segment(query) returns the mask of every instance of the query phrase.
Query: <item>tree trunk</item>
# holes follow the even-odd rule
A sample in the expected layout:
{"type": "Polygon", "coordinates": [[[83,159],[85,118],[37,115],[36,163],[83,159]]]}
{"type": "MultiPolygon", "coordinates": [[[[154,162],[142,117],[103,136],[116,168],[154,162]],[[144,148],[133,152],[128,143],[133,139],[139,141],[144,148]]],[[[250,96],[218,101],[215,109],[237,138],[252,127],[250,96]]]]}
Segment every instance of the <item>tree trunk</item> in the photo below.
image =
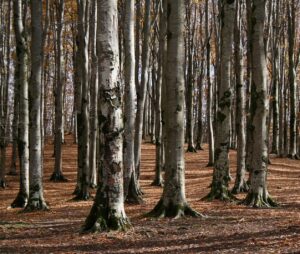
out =
{"type": "Polygon", "coordinates": [[[97,108],[98,98],[98,62],[96,48],[97,16],[97,0],[92,1],[91,11],[90,34],[91,40],[90,38],[91,57],[92,59],[90,67],[91,68],[90,73],[91,71],[90,84],[90,94],[91,98],[90,105],[90,157],[90,186],[94,189],[97,185],[97,150],[98,128],[98,117],[97,112],[98,106],[97,108]]]}
{"type": "Polygon", "coordinates": [[[231,61],[233,37],[233,28],[235,13],[235,1],[222,1],[221,22],[222,26],[221,31],[221,67],[219,75],[221,75],[220,84],[218,88],[218,106],[216,122],[216,139],[215,160],[213,178],[210,193],[203,199],[212,200],[216,199],[225,200],[231,200],[232,196],[228,189],[228,183],[230,179],[229,170],[230,121],[231,104],[232,96],[232,91],[230,83],[230,77],[231,61]]]}
{"type": "Polygon", "coordinates": [[[55,133],[54,148],[55,160],[54,171],[50,179],[51,181],[58,182],[64,182],[68,180],[63,176],[62,168],[62,145],[63,139],[62,141],[63,129],[63,89],[65,80],[64,73],[63,43],[62,41],[63,31],[64,9],[65,4],[64,0],[57,0],[56,3],[57,37],[56,48],[57,46],[56,73],[56,77],[57,79],[55,91],[55,133]]]}
{"type": "Polygon", "coordinates": [[[209,26],[208,13],[208,0],[206,0],[205,9],[205,36],[207,40],[206,43],[206,64],[207,70],[206,68],[207,82],[208,89],[207,102],[207,118],[208,128],[209,150],[209,161],[207,166],[213,166],[215,161],[214,156],[215,148],[213,124],[213,89],[210,76],[210,69],[211,65],[210,56],[210,47],[211,49],[210,42],[209,26]]]}
{"type": "Polygon", "coordinates": [[[11,205],[13,207],[25,207],[27,203],[29,195],[29,122],[28,99],[27,64],[28,66],[28,54],[27,37],[25,27],[23,23],[23,17],[24,15],[22,5],[22,0],[18,0],[13,2],[14,18],[14,27],[16,44],[16,48],[17,56],[16,54],[15,85],[15,98],[18,102],[18,110],[14,110],[20,115],[16,118],[19,118],[18,127],[17,125],[18,133],[17,140],[19,160],[20,162],[20,188],[16,198],[11,205]]]}
{"type": "Polygon", "coordinates": [[[31,72],[29,92],[29,113],[30,111],[29,135],[29,199],[25,209],[26,211],[39,210],[44,210],[48,209],[43,194],[43,188],[42,179],[43,175],[42,170],[42,152],[41,129],[41,81],[42,59],[43,50],[42,47],[42,34],[43,36],[42,27],[42,2],[38,0],[31,0],[30,4],[31,10],[31,33],[32,37],[31,42],[31,72]]]}
{"type": "Polygon", "coordinates": [[[253,0],[252,13],[252,20],[257,21],[252,23],[251,35],[252,67],[251,103],[250,130],[251,134],[250,138],[252,147],[252,158],[250,167],[251,171],[251,183],[249,191],[243,203],[250,206],[257,207],[267,207],[274,206],[275,202],[270,198],[267,188],[267,183],[268,149],[267,120],[269,105],[267,89],[267,67],[264,42],[265,3],[265,1],[253,0]]]}
{"type": "Polygon", "coordinates": [[[287,12],[288,20],[288,57],[289,61],[288,70],[288,75],[290,98],[290,129],[289,133],[290,135],[290,139],[289,152],[288,157],[292,159],[297,159],[297,129],[296,131],[297,125],[296,113],[297,107],[297,90],[296,92],[297,87],[295,77],[296,77],[295,62],[294,52],[295,38],[295,4],[294,0],[291,0],[290,4],[288,4],[288,14],[287,12]]]}
{"type": "Polygon", "coordinates": [[[247,192],[248,190],[247,180],[245,175],[246,171],[246,135],[245,131],[246,123],[246,114],[245,110],[246,103],[245,88],[243,78],[244,72],[243,74],[242,64],[243,60],[241,52],[241,33],[240,35],[241,27],[241,5],[237,0],[236,5],[236,16],[234,32],[234,51],[235,76],[236,84],[236,120],[237,142],[237,170],[235,182],[232,192],[233,194],[237,194],[243,192],[247,192]]]}
{"type": "Polygon", "coordinates": [[[77,200],[86,200],[90,198],[90,194],[89,190],[90,184],[90,178],[89,155],[89,94],[88,61],[88,56],[89,22],[89,1],[78,0],[78,10],[79,32],[78,30],[79,38],[79,48],[78,57],[80,57],[80,63],[78,67],[81,69],[79,79],[80,79],[81,89],[79,97],[78,95],[79,105],[79,109],[77,113],[78,135],[78,167],[79,177],[76,195],[74,199],[77,200]]]}
{"type": "Polygon", "coordinates": [[[185,96],[184,73],[183,65],[184,61],[184,0],[167,0],[167,11],[168,15],[167,28],[167,41],[168,39],[167,54],[166,85],[166,89],[168,96],[166,103],[166,154],[165,177],[165,183],[162,197],[154,209],[150,212],[149,216],[160,217],[178,217],[188,215],[195,216],[200,215],[190,208],[187,202],[185,194],[185,184],[184,137],[184,114],[185,96]]]}
{"type": "Polygon", "coordinates": [[[117,0],[105,1],[107,0],[98,0],[98,21],[97,42],[99,65],[99,85],[100,89],[99,110],[99,122],[100,134],[103,146],[103,158],[101,172],[102,172],[101,183],[98,188],[95,200],[92,208],[85,222],[83,229],[85,231],[122,230],[126,229],[131,226],[125,213],[124,206],[123,179],[123,144],[122,133],[123,129],[122,110],[122,97],[119,76],[119,59],[118,36],[118,17],[117,0]]]}
{"type": "Polygon", "coordinates": [[[125,25],[124,30],[125,52],[125,65],[124,69],[125,73],[125,104],[124,108],[125,118],[124,125],[125,123],[124,140],[124,196],[127,202],[134,203],[138,203],[142,202],[141,195],[138,186],[135,169],[134,150],[135,124],[136,93],[135,74],[135,58],[134,23],[135,25],[134,17],[135,9],[134,11],[135,4],[135,0],[127,0],[125,8],[125,25]]]}
{"type": "Polygon", "coordinates": [[[146,0],[145,3],[144,26],[143,31],[143,38],[142,61],[141,85],[137,89],[137,107],[136,118],[135,139],[135,143],[134,147],[135,151],[135,164],[137,177],[139,180],[140,170],[141,148],[143,130],[144,114],[145,105],[147,88],[148,82],[148,74],[150,50],[149,51],[150,29],[150,20],[151,2],[150,0],[146,0]]]}

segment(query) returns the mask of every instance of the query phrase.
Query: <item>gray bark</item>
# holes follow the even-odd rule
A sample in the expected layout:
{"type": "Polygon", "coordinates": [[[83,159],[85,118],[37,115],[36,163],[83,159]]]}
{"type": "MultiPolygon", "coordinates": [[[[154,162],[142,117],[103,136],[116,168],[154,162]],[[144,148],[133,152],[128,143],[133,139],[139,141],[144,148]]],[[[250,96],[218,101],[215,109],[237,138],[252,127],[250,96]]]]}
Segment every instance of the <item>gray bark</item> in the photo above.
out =
{"type": "Polygon", "coordinates": [[[41,128],[41,85],[42,55],[43,51],[42,46],[43,39],[42,37],[43,33],[42,28],[42,2],[38,0],[31,0],[30,4],[31,10],[31,37],[32,35],[31,44],[31,73],[29,91],[29,110],[30,114],[29,117],[30,121],[29,128],[29,197],[28,202],[25,208],[26,211],[39,210],[44,210],[48,209],[47,205],[44,199],[42,179],[43,175],[42,168],[42,151],[41,128]]]}
{"type": "Polygon", "coordinates": [[[118,35],[118,21],[117,0],[105,1],[107,0],[98,0],[98,15],[97,48],[99,63],[99,86],[100,90],[99,107],[99,122],[100,134],[103,147],[103,153],[101,165],[101,182],[98,188],[93,206],[82,230],[89,231],[118,230],[124,230],[131,226],[125,213],[124,206],[123,179],[123,141],[122,134],[123,130],[122,105],[122,98],[119,75],[119,58],[118,35]]]}
{"type": "Polygon", "coordinates": [[[187,215],[195,216],[200,215],[190,208],[187,202],[185,194],[185,180],[184,141],[184,114],[185,96],[184,73],[183,65],[184,61],[184,0],[167,0],[167,11],[168,15],[167,28],[167,40],[168,44],[167,48],[166,85],[166,91],[168,95],[168,99],[166,102],[166,146],[165,183],[163,193],[160,200],[154,209],[150,212],[149,216],[160,217],[179,217],[187,215]]]}
{"type": "Polygon", "coordinates": [[[251,35],[252,61],[252,74],[251,97],[251,109],[250,124],[252,153],[251,163],[250,167],[251,171],[251,183],[249,191],[243,203],[250,206],[257,207],[266,207],[275,206],[275,203],[269,195],[267,188],[267,178],[268,156],[267,116],[268,116],[269,105],[267,87],[267,67],[265,51],[264,36],[264,25],[266,12],[265,7],[265,1],[257,0],[253,0],[252,13],[252,20],[257,21],[252,23],[251,35]]]}
{"type": "Polygon", "coordinates": [[[235,13],[235,1],[222,1],[221,20],[222,27],[221,30],[221,55],[220,84],[218,88],[218,107],[216,120],[215,159],[213,177],[210,193],[203,199],[212,200],[216,199],[225,200],[230,200],[232,197],[228,189],[228,183],[230,179],[229,170],[229,156],[230,134],[230,117],[231,109],[232,91],[230,83],[231,57],[232,53],[233,33],[233,28],[235,13]]]}

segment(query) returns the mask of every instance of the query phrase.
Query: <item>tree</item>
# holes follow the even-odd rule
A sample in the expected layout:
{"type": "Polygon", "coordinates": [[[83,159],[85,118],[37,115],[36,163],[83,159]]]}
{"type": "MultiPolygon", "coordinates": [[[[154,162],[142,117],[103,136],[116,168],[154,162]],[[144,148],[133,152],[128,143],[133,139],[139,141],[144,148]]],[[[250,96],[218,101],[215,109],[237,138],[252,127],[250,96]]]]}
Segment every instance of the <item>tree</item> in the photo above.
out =
{"type": "Polygon", "coordinates": [[[125,97],[124,116],[124,123],[125,127],[124,132],[124,196],[127,201],[131,203],[138,203],[142,202],[140,192],[138,188],[136,171],[135,164],[134,144],[135,132],[135,121],[136,95],[135,72],[135,47],[134,24],[135,26],[134,14],[135,0],[127,0],[125,4],[125,22],[124,27],[125,65],[124,69],[125,73],[125,92],[124,99],[125,97]]]}
{"type": "Polygon", "coordinates": [[[78,77],[77,92],[77,114],[78,148],[78,167],[77,186],[75,192],[75,200],[86,200],[90,198],[90,194],[89,190],[90,184],[89,150],[89,80],[88,75],[89,71],[88,64],[88,57],[89,21],[89,1],[78,0],[78,53],[76,58],[77,64],[77,68],[79,71],[78,77]]]}
{"type": "Polygon", "coordinates": [[[167,10],[168,14],[167,25],[167,39],[166,80],[166,91],[168,95],[168,99],[166,102],[166,140],[165,183],[162,196],[160,200],[153,210],[148,215],[158,217],[178,217],[186,215],[196,216],[200,215],[190,208],[187,202],[185,194],[185,178],[184,174],[185,170],[184,151],[184,108],[185,98],[184,71],[183,67],[184,59],[184,13],[185,9],[184,0],[167,0],[167,10]]]}
{"type": "Polygon", "coordinates": [[[25,208],[26,211],[39,210],[46,210],[48,207],[44,199],[43,192],[42,175],[42,152],[41,129],[41,81],[42,59],[43,50],[42,47],[42,2],[38,0],[31,0],[30,4],[31,12],[31,72],[29,90],[29,132],[29,197],[28,202],[25,208]]]}
{"type": "Polygon", "coordinates": [[[54,171],[50,179],[50,180],[54,181],[63,182],[67,181],[62,172],[62,153],[63,131],[64,131],[63,124],[63,90],[65,79],[64,75],[63,45],[62,38],[64,15],[64,9],[65,4],[64,0],[56,0],[55,5],[56,3],[57,37],[56,47],[57,49],[57,54],[56,71],[57,69],[56,80],[55,97],[55,135],[54,148],[55,160],[54,171]]]}
{"type": "Polygon", "coordinates": [[[122,109],[122,98],[119,75],[119,55],[118,32],[118,17],[117,0],[105,1],[107,0],[98,0],[98,21],[97,42],[99,65],[99,120],[100,136],[103,147],[103,153],[100,171],[101,173],[100,184],[98,188],[94,203],[83,227],[83,231],[124,230],[130,227],[130,223],[125,213],[124,206],[123,179],[123,141],[122,134],[123,130],[122,109]]]}
{"type": "Polygon", "coordinates": [[[29,122],[28,99],[27,65],[28,63],[28,53],[27,36],[25,27],[23,22],[24,18],[23,8],[22,4],[22,0],[18,0],[13,2],[14,23],[14,27],[16,44],[16,50],[17,54],[15,72],[15,98],[18,102],[18,110],[14,110],[15,113],[19,113],[18,117],[13,116],[19,118],[18,127],[18,137],[17,135],[18,152],[20,164],[20,188],[16,198],[12,203],[11,207],[25,207],[27,203],[29,195],[29,122]]]}
{"type": "Polygon", "coordinates": [[[210,193],[204,198],[208,200],[218,199],[223,200],[229,200],[233,198],[228,190],[228,183],[230,179],[229,172],[229,156],[230,134],[230,117],[231,109],[232,91],[230,81],[231,58],[233,38],[233,28],[235,12],[235,1],[222,1],[221,20],[222,27],[221,28],[221,58],[220,83],[218,89],[218,106],[216,122],[215,158],[213,178],[210,193]]]}
{"type": "Polygon", "coordinates": [[[236,120],[237,142],[237,170],[235,182],[232,193],[236,194],[242,192],[248,192],[248,187],[246,177],[246,135],[245,131],[246,123],[246,115],[245,108],[246,104],[245,87],[243,79],[244,71],[243,73],[242,64],[243,59],[241,56],[241,20],[242,10],[241,5],[237,0],[236,5],[236,15],[234,31],[234,59],[236,91],[236,120]]]}
{"type": "Polygon", "coordinates": [[[252,153],[250,169],[251,171],[251,182],[249,191],[243,203],[250,206],[257,207],[271,207],[277,205],[270,196],[267,189],[267,178],[268,156],[268,151],[267,120],[269,105],[267,89],[267,69],[264,40],[264,25],[266,12],[265,7],[265,1],[257,0],[252,0],[252,19],[256,22],[252,22],[252,26],[250,31],[251,35],[250,45],[252,50],[252,83],[251,88],[250,129],[251,133],[250,140],[251,138],[252,153]]]}

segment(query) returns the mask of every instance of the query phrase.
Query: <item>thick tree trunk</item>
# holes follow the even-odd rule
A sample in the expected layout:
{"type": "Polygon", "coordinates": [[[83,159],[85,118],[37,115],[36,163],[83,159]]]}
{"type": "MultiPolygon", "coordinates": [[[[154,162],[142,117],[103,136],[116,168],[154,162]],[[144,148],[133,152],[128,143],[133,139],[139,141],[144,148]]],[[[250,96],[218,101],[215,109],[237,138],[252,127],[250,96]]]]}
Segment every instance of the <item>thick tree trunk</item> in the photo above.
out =
{"type": "Polygon", "coordinates": [[[42,2],[38,0],[31,0],[30,4],[31,10],[31,33],[32,37],[31,42],[31,72],[29,92],[29,110],[30,114],[29,133],[29,185],[30,189],[28,202],[25,208],[26,211],[39,210],[44,210],[48,209],[43,195],[42,172],[42,152],[41,129],[41,81],[42,59],[42,55],[43,51],[42,46],[42,2]]]}
{"type": "Polygon", "coordinates": [[[222,25],[221,34],[221,67],[219,75],[221,75],[220,84],[218,88],[218,106],[216,122],[216,139],[215,160],[213,178],[210,193],[203,199],[212,200],[216,199],[225,200],[231,200],[232,196],[228,189],[228,183],[230,179],[229,170],[230,121],[232,91],[230,83],[231,57],[232,53],[233,33],[233,28],[235,13],[235,1],[222,1],[221,20],[222,25]]]}
{"type": "Polygon", "coordinates": [[[267,207],[274,206],[275,202],[270,198],[267,188],[267,183],[268,149],[267,120],[269,105],[267,89],[267,67],[264,42],[264,32],[265,10],[265,1],[253,0],[252,13],[252,20],[257,21],[252,23],[251,35],[252,61],[252,78],[251,101],[251,109],[250,124],[252,152],[252,158],[250,167],[251,171],[251,183],[249,191],[243,203],[250,206],[257,207],[267,207]]]}
{"type": "Polygon", "coordinates": [[[99,110],[99,119],[100,135],[102,140],[103,148],[102,166],[101,171],[102,175],[93,206],[85,222],[83,230],[88,231],[118,230],[126,230],[130,225],[129,221],[125,213],[124,206],[123,179],[123,142],[122,133],[123,129],[122,110],[122,97],[119,76],[119,59],[118,36],[118,21],[117,0],[98,0],[98,21],[97,42],[99,65],[99,85],[100,89],[99,110]]]}
{"type": "Polygon", "coordinates": [[[166,81],[166,89],[168,96],[166,103],[166,154],[165,177],[165,183],[162,196],[156,207],[148,215],[158,217],[179,217],[187,215],[195,216],[200,215],[190,208],[187,202],[185,194],[185,178],[184,174],[185,170],[184,151],[184,105],[185,101],[184,70],[183,71],[184,56],[184,0],[167,0],[168,12],[168,32],[167,60],[166,81]]]}

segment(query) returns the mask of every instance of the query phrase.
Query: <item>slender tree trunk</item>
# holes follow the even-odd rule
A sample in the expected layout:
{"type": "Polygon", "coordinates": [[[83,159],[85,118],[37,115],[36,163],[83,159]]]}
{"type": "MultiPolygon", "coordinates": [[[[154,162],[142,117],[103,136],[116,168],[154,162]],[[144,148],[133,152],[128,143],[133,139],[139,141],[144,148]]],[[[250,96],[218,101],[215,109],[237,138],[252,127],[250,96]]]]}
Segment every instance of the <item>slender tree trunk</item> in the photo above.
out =
{"type": "Polygon", "coordinates": [[[185,170],[184,151],[184,114],[185,96],[184,73],[183,65],[184,61],[184,0],[167,0],[168,11],[167,30],[168,37],[167,56],[166,83],[166,89],[168,96],[166,103],[166,149],[165,182],[163,193],[161,199],[155,207],[148,215],[158,217],[173,217],[177,218],[185,215],[198,216],[199,214],[190,208],[187,202],[185,194],[185,178],[184,174],[185,170]]]}
{"type": "Polygon", "coordinates": [[[57,38],[57,43],[56,41],[57,49],[57,57],[56,72],[57,70],[56,77],[57,79],[55,91],[55,137],[54,146],[55,160],[54,171],[50,179],[51,181],[60,182],[64,182],[68,180],[63,176],[62,167],[62,147],[63,139],[62,141],[63,129],[63,89],[65,80],[64,73],[64,68],[63,44],[62,40],[63,32],[64,10],[65,3],[64,0],[57,0],[56,2],[57,38]]]}
{"type": "Polygon", "coordinates": [[[257,0],[253,0],[252,13],[252,20],[257,21],[252,23],[251,35],[252,63],[253,69],[252,67],[251,104],[250,128],[251,134],[250,138],[253,152],[250,168],[251,170],[251,183],[249,191],[243,203],[250,206],[257,207],[267,207],[274,206],[275,202],[270,198],[267,188],[267,169],[268,163],[267,120],[269,105],[267,89],[267,68],[264,41],[264,25],[266,12],[265,7],[265,1],[257,0]]]}
{"type": "Polygon", "coordinates": [[[236,16],[234,32],[234,51],[235,74],[236,86],[236,120],[237,142],[237,170],[235,182],[232,192],[233,194],[237,194],[241,192],[247,192],[248,190],[247,180],[245,175],[246,171],[246,135],[245,131],[246,123],[246,103],[245,88],[243,78],[243,72],[242,65],[243,59],[241,55],[241,33],[240,35],[241,27],[241,5],[237,0],[236,5],[236,16]]]}
{"type": "Polygon", "coordinates": [[[230,179],[229,172],[229,158],[230,124],[230,115],[231,109],[232,91],[230,81],[231,58],[233,38],[233,28],[235,13],[235,1],[222,1],[221,20],[222,25],[221,32],[221,67],[219,75],[221,75],[220,84],[218,88],[218,98],[219,96],[216,124],[216,141],[215,160],[213,178],[210,193],[203,199],[212,200],[216,199],[225,200],[229,200],[233,197],[228,190],[228,183],[230,179]]]}
{"type": "Polygon", "coordinates": [[[90,186],[94,189],[97,185],[97,150],[98,128],[98,117],[97,113],[98,107],[97,105],[98,101],[98,62],[96,48],[97,14],[97,0],[92,0],[91,10],[92,16],[91,14],[90,29],[90,34],[91,40],[90,38],[91,55],[92,61],[90,68],[91,75],[90,80],[91,80],[90,87],[90,94],[91,98],[90,105],[90,157],[90,186]]]}
{"type": "Polygon", "coordinates": [[[82,0],[78,0],[78,4],[79,38],[79,50],[78,57],[80,57],[80,63],[79,68],[81,68],[80,75],[81,92],[79,98],[80,102],[80,109],[77,114],[78,134],[78,172],[81,172],[81,176],[78,182],[79,188],[74,199],[77,200],[86,200],[90,198],[89,185],[90,187],[90,178],[89,155],[89,94],[88,61],[88,56],[89,22],[89,1],[82,0]]]}
{"type": "Polygon", "coordinates": [[[136,118],[135,139],[135,143],[134,147],[135,151],[135,164],[137,177],[139,180],[140,171],[141,149],[143,129],[144,113],[146,97],[147,88],[148,80],[148,73],[149,63],[150,51],[149,47],[150,33],[150,20],[151,2],[150,0],[146,0],[145,3],[144,26],[143,31],[143,38],[142,61],[141,85],[137,89],[137,107],[136,118]]]}
{"type": "Polygon", "coordinates": [[[102,175],[93,206],[82,230],[89,231],[118,230],[124,230],[131,226],[125,213],[124,206],[123,179],[123,143],[122,132],[123,128],[122,111],[122,97],[119,76],[119,58],[118,35],[118,19],[117,0],[98,0],[98,23],[97,42],[99,65],[99,85],[100,89],[99,110],[99,120],[100,134],[103,146],[102,168],[101,169],[102,175]]]}
{"type": "Polygon", "coordinates": [[[41,123],[41,81],[42,59],[42,55],[43,51],[42,46],[42,37],[43,33],[42,28],[42,2],[38,0],[31,0],[30,4],[31,10],[31,33],[32,37],[31,42],[31,73],[29,91],[29,110],[30,114],[29,133],[29,197],[28,202],[25,208],[26,211],[39,210],[44,210],[48,209],[43,194],[43,188],[42,179],[43,175],[42,168],[42,156],[41,123]]]}
{"type": "Polygon", "coordinates": [[[127,202],[134,203],[139,203],[142,201],[138,186],[135,170],[134,150],[135,124],[136,93],[135,78],[135,70],[136,66],[135,61],[135,43],[134,28],[135,22],[134,17],[135,9],[135,0],[127,0],[125,4],[125,21],[124,30],[125,52],[125,65],[124,69],[125,73],[125,105],[124,110],[125,118],[124,125],[125,123],[124,142],[124,196],[127,202]]]}
{"type": "Polygon", "coordinates": [[[27,203],[29,195],[29,127],[28,94],[27,69],[28,61],[28,51],[26,30],[24,25],[23,20],[24,15],[23,10],[22,0],[18,0],[13,2],[14,18],[14,26],[16,45],[16,50],[17,54],[16,56],[15,79],[15,89],[16,95],[15,97],[18,101],[18,110],[14,111],[19,113],[18,132],[17,140],[19,160],[20,162],[20,188],[16,198],[12,203],[11,207],[25,207],[27,203]]]}
{"type": "Polygon", "coordinates": [[[207,40],[206,43],[206,62],[207,70],[206,68],[207,82],[208,89],[207,102],[207,118],[208,128],[209,150],[209,161],[207,166],[213,166],[215,161],[214,156],[215,148],[213,122],[213,87],[211,82],[210,73],[211,64],[210,57],[210,47],[211,49],[210,42],[209,26],[208,11],[208,1],[210,0],[206,0],[205,9],[205,35],[207,40]]]}
{"type": "Polygon", "coordinates": [[[288,14],[287,12],[288,20],[288,58],[289,60],[288,75],[290,98],[290,128],[289,132],[290,136],[289,151],[288,157],[292,159],[297,159],[297,129],[296,131],[297,125],[296,113],[297,107],[296,83],[295,76],[296,78],[295,61],[294,53],[295,37],[295,2],[296,1],[292,0],[288,6],[288,14]]]}

